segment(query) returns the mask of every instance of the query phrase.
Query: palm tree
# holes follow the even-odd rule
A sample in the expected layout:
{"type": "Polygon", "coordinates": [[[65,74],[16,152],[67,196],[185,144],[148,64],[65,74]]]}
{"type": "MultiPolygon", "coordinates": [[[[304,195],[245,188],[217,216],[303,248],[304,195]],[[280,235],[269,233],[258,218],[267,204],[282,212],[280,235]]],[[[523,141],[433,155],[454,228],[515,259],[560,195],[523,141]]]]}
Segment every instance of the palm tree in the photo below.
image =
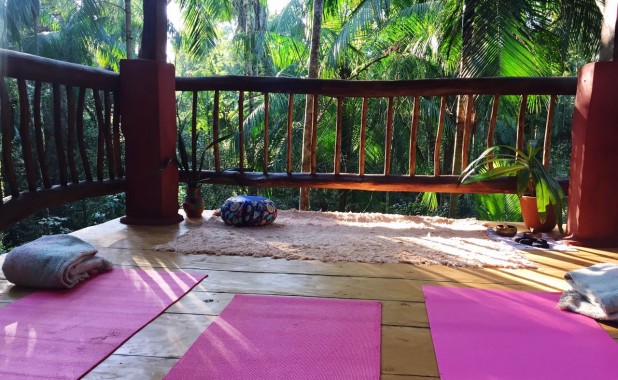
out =
{"type": "Polygon", "coordinates": [[[125,17],[125,30],[126,52],[126,59],[132,59],[134,52],[134,47],[132,29],[132,0],[124,0],[125,5],[123,10],[125,17]]]}
{"type": "Polygon", "coordinates": [[[2,20],[0,24],[0,45],[5,48],[32,52],[36,53],[37,49],[39,18],[41,10],[41,5],[39,0],[27,0],[23,1],[15,0],[7,0],[5,1],[0,1],[0,16],[2,20]]]}
{"type": "MultiPolygon", "coordinates": [[[[2,47],[71,62],[117,69],[119,60],[132,51],[131,45],[122,45],[123,34],[130,37],[131,31],[125,29],[130,20],[121,20],[120,17],[125,15],[125,9],[118,2],[95,0],[8,0],[0,2],[0,11],[4,27],[0,31],[0,43],[2,47]],[[122,13],[117,12],[118,8],[123,9],[122,13]]],[[[127,39],[127,44],[132,39],[127,39]]]]}
{"type": "Polygon", "coordinates": [[[259,0],[235,0],[231,1],[213,0],[179,0],[178,4],[182,12],[184,29],[181,33],[184,52],[197,59],[203,59],[208,51],[214,47],[219,37],[217,29],[217,23],[235,20],[236,25],[235,38],[241,51],[240,58],[244,64],[244,74],[249,76],[264,75],[263,67],[268,65],[264,63],[266,52],[267,11],[266,2],[259,0]]]}
{"type": "MultiPolygon", "coordinates": [[[[311,30],[311,36],[310,51],[308,65],[308,78],[318,78],[319,72],[319,55],[320,39],[322,24],[322,18],[324,11],[324,0],[313,0],[313,14],[311,30]]],[[[314,107],[313,97],[307,94],[306,101],[303,133],[302,166],[302,172],[308,172],[311,170],[312,124],[314,117],[313,111],[314,107]]],[[[309,210],[309,189],[305,188],[301,188],[300,193],[299,210],[309,210]]]]}

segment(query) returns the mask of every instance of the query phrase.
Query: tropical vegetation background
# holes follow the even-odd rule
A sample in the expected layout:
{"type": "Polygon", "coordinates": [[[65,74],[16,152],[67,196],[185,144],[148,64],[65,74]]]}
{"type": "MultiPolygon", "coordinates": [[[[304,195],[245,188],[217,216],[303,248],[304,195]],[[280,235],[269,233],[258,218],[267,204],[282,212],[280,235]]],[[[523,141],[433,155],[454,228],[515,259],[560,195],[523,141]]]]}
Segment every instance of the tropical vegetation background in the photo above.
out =
{"type": "MultiPolygon", "coordinates": [[[[169,2],[168,60],[175,65],[177,76],[249,75],[256,76],[313,77],[352,80],[383,80],[502,76],[575,76],[580,65],[598,59],[603,1],[595,0],[289,0],[173,0],[169,2]]],[[[142,0],[0,0],[0,47],[76,63],[117,71],[120,60],[139,56],[142,21],[142,0]]],[[[518,220],[519,206],[515,196],[503,195],[432,196],[427,194],[321,190],[310,190],[310,209],[317,210],[447,215],[495,220],[518,220]]],[[[47,209],[3,232],[4,250],[44,234],[67,232],[123,215],[124,211],[123,195],[113,195],[47,209]]],[[[568,177],[570,153],[570,135],[573,97],[559,97],[552,135],[552,173],[559,177],[568,177]]],[[[421,98],[417,174],[433,173],[433,157],[439,100],[421,98]]],[[[230,194],[258,192],[275,200],[282,210],[299,206],[298,189],[254,189],[207,185],[202,188],[207,208],[217,208],[230,194]]],[[[250,138],[262,132],[264,99],[260,94],[249,94],[243,120],[248,137],[247,166],[261,172],[260,145],[250,138]]],[[[270,143],[273,150],[272,171],[285,171],[284,136],[287,108],[286,99],[274,94],[270,104],[270,143]]],[[[344,102],[343,169],[358,167],[358,100],[348,99],[344,102]]],[[[441,172],[451,174],[457,145],[454,130],[463,116],[456,97],[448,98],[445,131],[442,143],[441,172]]],[[[393,173],[405,173],[407,162],[397,160],[408,148],[408,139],[396,137],[408,128],[412,100],[403,100],[395,104],[395,137],[393,141],[393,173]]],[[[514,144],[519,97],[502,97],[495,144],[514,144]]],[[[543,136],[548,97],[529,97],[526,121],[526,138],[533,139],[543,136]]],[[[491,97],[475,99],[473,157],[482,151],[491,108],[491,97]]],[[[367,173],[381,172],[384,140],[382,128],[368,129],[367,173]]],[[[237,98],[222,94],[221,116],[222,134],[238,125],[237,98]]],[[[301,156],[306,100],[298,96],[294,112],[294,155],[301,156]]],[[[198,129],[208,137],[213,104],[209,94],[200,94],[198,129]]],[[[318,158],[318,166],[332,161],[333,130],[323,128],[317,142],[328,154],[318,158]]],[[[334,125],[337,105],[326,99],[319,103],[320,124],[334,125]]],[[[178,93],[178,126],[185,126],[190,122],[191,98],[178,93]]],[[[385,118],[385,100],[370,101],[368,125],[381,124],[385,118]]],[[[222,160],[233,166],[234,141],[229,141],[222,160]]],[[[300,171],[303,164],[299,161],[294,169],[300,171]]],[[[206,146],[210,141],[206,139],[199,144],[206,146]]]]}

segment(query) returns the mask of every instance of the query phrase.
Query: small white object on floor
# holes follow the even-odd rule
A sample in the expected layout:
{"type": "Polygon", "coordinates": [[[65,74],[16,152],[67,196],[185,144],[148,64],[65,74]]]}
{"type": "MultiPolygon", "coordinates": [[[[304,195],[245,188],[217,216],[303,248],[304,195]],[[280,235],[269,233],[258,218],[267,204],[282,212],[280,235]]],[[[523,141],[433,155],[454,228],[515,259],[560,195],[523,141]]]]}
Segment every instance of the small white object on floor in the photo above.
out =
{"type": "Polygon", "coordinates": [[[568,272],[564,277],[572,289],[565,291],[559,300],[558,307],[564,310],[568,310],[600,320],[618,320],[618,265],[609,263],[600,263],[589,267],[568,272]]]}
{"type": "Polygon", "coordinates": [[[536,249],[543,250],[550,250],[568,252],[573,252],[577,251],[577,249],[561,241],[557,241],[552,238],[547,234],[542,234],[542,239],[546,240],[550,248],[545,248],[537,247],[519,243],[513,239],[524,236],[521,232],[512,237],[506,237],[498,235],[493,228],[487,228],[487,235],[492,239],[497,241],[501,241],[505,243],[514,248],[524,250],[536,249]]]}
{"type": "Polygon", "coordinates": [[[96,256],[97,250],[90,244],[76,237],[69,235],[47,235],[16,248],[7,254],[2,266],[2,270],[7,280],[17,285],[35,288],[72,288],[82,281],[94,274],[107,271],[112,268],[112,263],[103,258],[96,256]]]}

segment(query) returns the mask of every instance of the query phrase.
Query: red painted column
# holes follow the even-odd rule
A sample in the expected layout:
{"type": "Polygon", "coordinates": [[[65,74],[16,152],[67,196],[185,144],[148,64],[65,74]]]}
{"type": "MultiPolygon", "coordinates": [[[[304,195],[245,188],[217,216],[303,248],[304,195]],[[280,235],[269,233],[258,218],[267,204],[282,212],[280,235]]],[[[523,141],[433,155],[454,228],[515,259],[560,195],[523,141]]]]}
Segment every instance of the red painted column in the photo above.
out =
{"type": "Polygon", "coordinates": [[[126,160],[126,216],[120,220],[125,224],[148,225],[161,225],[174,224],[184,220],[178,213],[178,171],[175,165],[164,165],[176,155],[176,131],[175,114],[176,110],[175,91],[175,74],[173,65],[153,60],[122,60],[120,66],[120,108],[123,132],[125,138],[126,160]]]}
{"type": "Polygon", "coordinates": [[[578,84],[572,130],[572,149],[568,208],[567,231],[569,235],[566,240],[575,245],[594,247],[618,247],[618,65],[618,61],[590,63],[581,68],[578,75],[578,84]]]}

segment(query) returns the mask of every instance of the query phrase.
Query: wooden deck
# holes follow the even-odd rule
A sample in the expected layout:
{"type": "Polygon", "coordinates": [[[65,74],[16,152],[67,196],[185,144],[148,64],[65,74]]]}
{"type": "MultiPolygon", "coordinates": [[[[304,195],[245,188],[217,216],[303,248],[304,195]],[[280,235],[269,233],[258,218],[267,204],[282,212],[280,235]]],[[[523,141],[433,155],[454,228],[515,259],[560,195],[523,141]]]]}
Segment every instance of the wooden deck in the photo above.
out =
{"type": "MultiPolygon", "coordinates": [[[[325,263],[320,262],[275,260],[267,258],[235,257],[199,255],[188,256],[150,250],[154,245],[167,242],[188,229],[185,221],[178,226],[164,227],[142,227],[126,226],[114,221],[77,231],[75,235],[91,243],[99,249],[99,254],[113,261],[117,266],[166,269],[172,271],[182,269],[209,274],[207,278],[185,297],[129,340],[112,355],[87,375],[87,379],[161,379],[208,325],[237,293],[380,300],[383,306],[382,333],[382,380],[403,380],[439,378],[421,287],[426,284],[494,289],[561,291],[566,286],[562,276],[567,271],[602,262],[618,262],[618,249],[608,250],[583,249],[578,252],[533,251],[527,257],[540,265],[538,270],[482,269],[456,269],[443,266],[417,266],[406,264],[325,263]]],[[[27,294],[24,290],[16,291],[5,279],[0,277],[0,307],[27,294]]],[[[618,327],[605,325],[606,331],[618,341],[618,327]]]]}

